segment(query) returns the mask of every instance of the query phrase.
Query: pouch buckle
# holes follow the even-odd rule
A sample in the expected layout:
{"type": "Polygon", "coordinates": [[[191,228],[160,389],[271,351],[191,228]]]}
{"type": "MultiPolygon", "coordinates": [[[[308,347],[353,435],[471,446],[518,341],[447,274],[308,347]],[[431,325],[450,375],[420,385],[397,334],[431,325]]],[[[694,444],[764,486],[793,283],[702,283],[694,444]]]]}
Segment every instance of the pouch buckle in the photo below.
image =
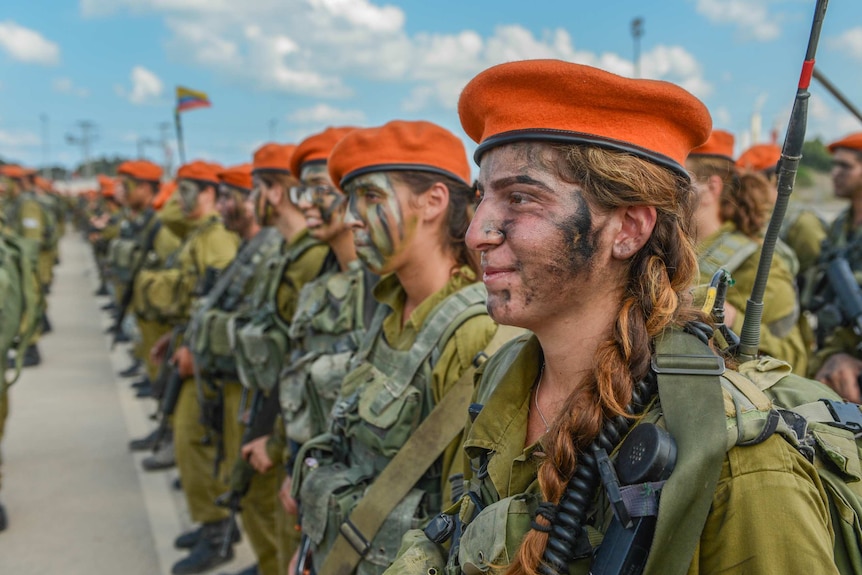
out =
{"type": "Polygon", "coordinates": [[[688,354],[655,354],[651,360],[651,368],[657,374],[698,375],[722,375],[726,369],[724,359],[718,355],[688,354]]]}
{"type": "Polygon", "coordinates": [[[825,399],[821,399],[828,409],[834,420],[833,422],[827,422],[827,424],[858,434],[862,433],[862,412],[857,404],[848,402],[825,399]]]}
{"type": "Polygon", "coordinates": [[[340,533],[356,552],[362,557],[366,555],[371,546],[369,541],[364,536],[348,518],[340,525],[339,530],[340,533]]]}

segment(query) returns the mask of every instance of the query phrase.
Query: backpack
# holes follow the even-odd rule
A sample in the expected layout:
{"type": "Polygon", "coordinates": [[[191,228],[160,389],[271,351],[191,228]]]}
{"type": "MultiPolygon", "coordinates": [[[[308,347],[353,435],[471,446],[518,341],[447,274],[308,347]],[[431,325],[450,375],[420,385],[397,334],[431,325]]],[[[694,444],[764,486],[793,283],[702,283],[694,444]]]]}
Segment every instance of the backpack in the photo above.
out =
{"type": "Polygon", "coordinates": [[[737,371],[756,385],[771,402],[773,406],[760,428],[739,436],[737,444],[746,441],[745,435],[758,432],[764,439],[773,433],[780,433],[798,449],[815,467],[829,499],[830,515],[835,536],[834,551],[835,563],[842,575],[862,575],[862,454],[862,406],[844,401],[827,386],[791,373],[790,365],[769,356],[741,364],[737,371]]]}

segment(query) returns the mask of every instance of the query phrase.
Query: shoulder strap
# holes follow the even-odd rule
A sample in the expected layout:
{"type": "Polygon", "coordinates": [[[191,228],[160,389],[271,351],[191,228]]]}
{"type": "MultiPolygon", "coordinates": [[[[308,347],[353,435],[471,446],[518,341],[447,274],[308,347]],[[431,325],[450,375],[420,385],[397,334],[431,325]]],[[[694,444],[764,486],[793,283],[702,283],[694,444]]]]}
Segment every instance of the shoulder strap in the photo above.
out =
{"type": "Polygon", "coordinates": [[[702,277],[711,277],[720,267],[732,274],[753,254],[757,251],[760,244],[740,233],[725,233],[715,241],[710,249],[698,259],[698,263],[702,277]]]}
{"type": "Polygon", "coordinates": [[[697,338],[678,329],[670,329],[657,339],[653,367],[658,379],[659,397],[668,430],[676,442],[678,450],[676,466],[663,489],[655,534],[644,575],[683,575],[688,571],[706,521],[720,474],[726,451],[726,421],[720,376],[725,370],[724,361],[697,338]]]}
{"type": "Polygon", "coordinates": [[[442,337],[447,334],[451,335],[466,320],[477,315],[487,313],[485,303],[486,291],[482,283],[474,283],[448,296],[433,309],[418,334],[405,359],[391,375],[391,383],[372,402],[370,409],[373,413],[380,413],[401,395],[427,360],[442,341],[442,337]]]}
{"type": "Polygon", "coordinates": [[[506,342],[522,334],[522,329],[499,325],[494,336],[474,363],[459,379],[417,428],[395,456],[373,482],[348,518],[339,528],[339,534],[320,571],[320,575],[341,575],[353,573],[357,565],[370,548],[371,542],[388,516],[464,428],[467,410],[473,393],[473,376],[477,368],[476,364],[492,354],[506,342]]]}

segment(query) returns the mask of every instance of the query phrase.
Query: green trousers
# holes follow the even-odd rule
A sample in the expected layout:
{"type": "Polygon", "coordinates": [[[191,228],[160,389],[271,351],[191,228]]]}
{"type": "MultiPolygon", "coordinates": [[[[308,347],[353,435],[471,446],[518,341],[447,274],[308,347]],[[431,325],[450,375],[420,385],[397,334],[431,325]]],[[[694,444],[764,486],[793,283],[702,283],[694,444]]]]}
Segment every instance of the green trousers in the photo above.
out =
{"type": "MultiPolygon", "coordinates": [[[[255,475],[243,500],[241,513],[242,525],[258,561],[258,572],[263,575],[283,575],[287,571],[279,569],[276,524],[277,493],[283,473],[277,465],[266,473],[255,475]]],[[[224,406],[224,427],[225,469],[229,473],[233,464],[240,456],[241,441],[245,427],[239,420],[238,414],[241,404],[242,387],[239,382],[223,382],[224,406]]]]}
{"type": "MultiPolygon", "coordinates": [[[[0,444],[2,441],[4,434],[5,423],[9,412],[9,403],[8,390],[3,390],[0,394],[0,444]]],[[[0,452],[0,487],[2,487],[2,452],[0,452]]],[[[1,362],[5,367],[5,362],[1,362]]]]}
{"type": "Polygon", "coordinates": [[[136,357],[145,362],[147,374],[151,381],[155,381],[158,375],[161,366],[150,361],[149,352],[153,345],[164,335],[171,331],[171,326],[163,323],[141,319],[137,316],[136,320],[140,334],[140,343],[136,348],[136,357]]]}
{"type": "Polygon", "coordinates": [[[201,413],[195,381],[191,378],[183,381],[173,420],[174,442],[176,463],[180,473],[182,487],[192,520],[196,523],[208,523],[226,519],[229,515],[228,510],[215,505],[215,499],[227,491],[227,486],[221,477],[215,477],[213,472],[216,455],[215,445],[203,443],[207,433],[200,421],[201,413]]]}

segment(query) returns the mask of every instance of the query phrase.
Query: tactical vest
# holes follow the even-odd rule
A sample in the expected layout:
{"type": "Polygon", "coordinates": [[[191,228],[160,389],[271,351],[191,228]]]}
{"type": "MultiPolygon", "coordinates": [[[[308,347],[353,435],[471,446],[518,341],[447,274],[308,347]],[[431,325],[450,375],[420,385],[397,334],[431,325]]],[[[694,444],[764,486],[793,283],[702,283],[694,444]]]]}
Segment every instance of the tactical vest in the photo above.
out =
{"type": "Polygon", "coordinates": [[[711,278],[718,269],[722,268],[732,274],[750,257],[758,250],[759,246],[757,242],[738,232],[727,232],[718,237],[698,259],[698,264],[700,271],[701,277],[711,278]]]}
{"type": "Polygon", "coordinates": [[[286,247],[284,254],[278,259],[271,258],[261,270],[262,276],[254,279],[255,289],[249,300],[250,305],[247,311],[230,319],[227,326],[229,344],[235,358],[240,382],[249,390],[260,390],[268,394],[277,384],[289,350],[288,339],[289,324],[282,318],[278,310],[277,294],[287,269],[310,249],[321,244],[306,234],[297,242],[286,247]]]}
{"type": "MultiPolygon", "coordinates": [[[[318,452],[331,437],[331,458],[325,463],[305,466],[293,480],[300,483],[300,498],[303,508],[302,528],[313,543],[315,568],[319,571],[325,557],[337,537],[339,526],[348,518],[368,487],[410,437],[413,431],[434,407],[431,385],[431,374],[445,345],[463,323],[474,317],[487,314],[485,305],[486,293],[483,284],[472,284],[445,298],[431,311],[410,349],[398,350],[388,345],[382,333],[383,321],[390,312],[386,306],[378,306],[368,333],[354,359],[352,369],[344,379],[340,397],[333,410],[333,434],[310,440],[301,450],[297,460],[306,464],[311,460],[303,454],[318,452]]],[[[394,560],[404,533],[425,523],[441,507],[440,466],[435,464],[387,517],[383,525],[372,539],[368,553],[362,558],[356,571],[358,575],[380,574],[394,560]]]]}
{"type": "Polygon", "coordinates": [[[219,276],[216,284],[210,292],[200,300],[184,337],[194,354],[196,367],[202,375],[212,378],[236,380],[237,376],[236,361],[231,347],[228,327],[232,319],[239,311],[240,304],[251,291],[253,280],[278,252],[284,240],[275,228],[264,228],[241,249],[233,262],[219,276]]]}
{"type": "Polygon", "coordinates": [[[34,198],[40,205],[42,209],[44,222],[43,237],[43,250],[49,251],[56,250],[60,237],[60,230],[57,213],[56,201],[53,197],[33,192],[34,198]]]}
{"type": "MultiPolygon", "coordinates": [[[[830,500],[830,509],[835,536],[835,561],[842,575],[857,574],[862,566],[862,491],[860,457],[862,441],[854,439],[853,431],[835,426],[837,420],[820,398],[839,399],[830,390],[790,373],[790,366],[779,360],[766,358],[742,364],[736,372],[728,370],[719,378],[724,405],[726,435],[724,450],[758,444],[777,433],[815,464],[830,500]]],[[[458,515],[464,525],[457,561],[434,556],[421,541],[416,549],[425,550],[412,559],[448,575],[490,573],[493,565],[508,565],[513,559],[542,499],[537,481],[525,492],[501,499],[485,470],[494,452],[473,448],[469,453],[473,473],[466,496],[447,513],[458,515]]],[[[591,524],[585,528],[583,559],[570,564],[570,573],[588,574],[592,555],[601,542],[613,516],[604,489],[599,489],[591,524]]],[[[500,350],[485,366],[476,401],[485,404],[502,377],[512,364],[526,340],[522,338],[500,350]]],[[[638,420],[638,424],[655,423],[661,425],[664,418],[660,404],[654,404],[638,420]]],[[[690,558],[669,559],[676,571],[684,573],[690,558]]],[[[712,501],[713,493],[702,492],[699,497],[706,505],[712,501]]],[[[862,423],[862,412],[855,406],[856,423],[862,423]]],[[[705,385],[692,380],[691,387],[705,385]]],[[[658,520],[661,527],[663,516],[659,512],[658,520]]],[[[671,555],[678,549],[670,545],[671,555]]]]}
{"type": "Polygon", "coordinates": [[[144,320],[170,324],[184,322],[188,317],[192,298],[199,287],[197,284],[200,278],[190,278],[185,270],[181,269],[180,264],[183,253],[193,249],[196,238],[221,222],[216,218],[210,218],[188,236],[176,255],[167,262],[164,268],[142,270],[137,274],[133,305],[136,314],[144,320]]]}
{"type": "Polygon", "coordinates": [[[107,263],[110,268],[111,276],[121,283],[128,284],[132,281],[135,270],[141,265],[145,247],[148,242],[148,234],[153,231],[152,226],[156,224],[155,211],[150,209],[140,216],[138,223],[126,219],[121,223],[119,236],[109,241],[108,246],[107,263]]]}
{"type": "Polygon", "coordinates": [[[376,278],[358,259],[348,264],[347,270],[327,274],[303,286],[289,331],[291,352],[289,361],[279,381],[281,412],[289,440],[299,445],[327,431],[329,416],[351,362],[360,345],[377,305],[371,289],[376,278]]]}

